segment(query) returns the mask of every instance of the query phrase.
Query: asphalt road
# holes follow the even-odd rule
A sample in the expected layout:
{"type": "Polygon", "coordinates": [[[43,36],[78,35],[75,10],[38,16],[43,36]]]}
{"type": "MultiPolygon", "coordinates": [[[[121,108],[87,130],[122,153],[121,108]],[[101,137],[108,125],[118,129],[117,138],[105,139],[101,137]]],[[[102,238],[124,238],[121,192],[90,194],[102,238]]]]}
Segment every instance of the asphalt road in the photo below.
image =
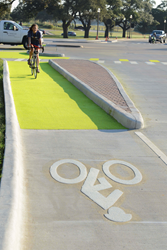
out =
{"type": "Polygon", "coordinates": [[[27,250],[45,249],[72,250],[90,250],[112,249],[121,250],[125,249],[148,250],[165,250],[167,243],[167,191],[167,158],[167,144],[166,140],[167,134],[166,126],[167,120],[167,104],[166,99],[167,89],[166,74],[167,64],[166,53],[167,45],[161,44],[155,44],[151,45],[142,40],[136,41],[131,40],[114,43],[80,43],[81,47],[55,47],[56,42],[47,40],[46,43],[53,46],[46,46],[46,52],[54,52],[63,53],[71,58],[87,59],[96,58],[98,62],[107,67],[114,73],[122,84],[125,90],[140,111],[145,121],[145,127],[139,131],[129,130],[116,131],[92,130],[74,130],[70,131],[54,130],[21,130],[24,149],[24,158],[26,177],[27,202],[25,207],[27,214],[25,221],[24,245],[22,249],[27,250]],[[160,153],[164,153],[163,158],[160,153]]]}

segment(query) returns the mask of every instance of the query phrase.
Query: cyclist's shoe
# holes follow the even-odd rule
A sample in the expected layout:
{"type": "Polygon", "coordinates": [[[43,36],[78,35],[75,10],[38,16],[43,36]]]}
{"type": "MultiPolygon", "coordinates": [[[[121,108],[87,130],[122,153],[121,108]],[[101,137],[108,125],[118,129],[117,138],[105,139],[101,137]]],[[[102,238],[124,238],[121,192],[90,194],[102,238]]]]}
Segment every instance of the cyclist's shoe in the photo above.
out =
{"type": "Polygon", "coordinates": [[[32,66],[31,65],[31,62],[29,58],[28,60],[28,65],[32,66]]]}
{"type": "Polygon", "coordinates": [[[37,69],[37,73],[40,73],[40,71],[41,70],[37,69]]]}

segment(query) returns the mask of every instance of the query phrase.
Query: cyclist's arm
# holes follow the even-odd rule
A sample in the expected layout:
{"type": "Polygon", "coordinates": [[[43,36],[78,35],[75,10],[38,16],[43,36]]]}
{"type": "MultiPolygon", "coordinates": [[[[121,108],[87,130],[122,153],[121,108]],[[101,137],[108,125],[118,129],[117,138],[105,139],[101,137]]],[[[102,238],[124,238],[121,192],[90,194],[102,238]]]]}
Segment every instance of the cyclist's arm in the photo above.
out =
{"type": "Polygon", "coordinates": [[[28,47],[30,47],[31,43],[31,37],[28,37],[28,47]]]}
{"type": "Polygon", "coordinates": [[[39,39],[39,43],[42,48],[42,41],[40,37],[39,39]]]}

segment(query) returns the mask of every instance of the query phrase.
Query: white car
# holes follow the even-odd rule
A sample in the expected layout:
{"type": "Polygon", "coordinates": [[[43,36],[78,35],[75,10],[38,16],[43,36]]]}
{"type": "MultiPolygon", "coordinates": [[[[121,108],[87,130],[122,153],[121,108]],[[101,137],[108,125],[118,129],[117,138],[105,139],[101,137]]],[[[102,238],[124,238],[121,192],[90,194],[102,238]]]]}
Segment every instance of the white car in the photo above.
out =
{"type": "MultiPolygon", "coordinates": [[[[28,39],[27,34],[28,36],[28,32],[29,28],[25,29],[21,26],[15,22],[10,20],[1,20],[0,23],[0,43],[5,44],[16,45],[23,44],[24,48],[27,49],[28,49],[27,44],[28,46],[28,39]]],[[[43,33],[44,32],[40,31],[42,36],[43,37],[43,33]]],[[[42,40],[43,43],[43,38],[42,40]]]]}

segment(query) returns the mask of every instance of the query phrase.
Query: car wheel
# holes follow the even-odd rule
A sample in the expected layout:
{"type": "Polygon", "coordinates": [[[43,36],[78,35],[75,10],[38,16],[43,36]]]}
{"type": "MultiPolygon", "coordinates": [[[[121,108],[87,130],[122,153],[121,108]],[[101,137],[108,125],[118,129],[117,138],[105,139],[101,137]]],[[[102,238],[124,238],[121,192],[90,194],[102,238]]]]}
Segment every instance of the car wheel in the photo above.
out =
{"type": "Polygon", "coordinates": [[[163,41],[165,44],[165,39],[163,41]]]}
{"type": "Polygon", "coordinates": [[[160,42],[161,43],[163,43],[163,39],[161,37],[160,42]]]}
{"type": "Polygon", "coordinates": [[[23,45],[25,49],[28,49],[28,37],[24,37],[23,40],[23,45]]]}

